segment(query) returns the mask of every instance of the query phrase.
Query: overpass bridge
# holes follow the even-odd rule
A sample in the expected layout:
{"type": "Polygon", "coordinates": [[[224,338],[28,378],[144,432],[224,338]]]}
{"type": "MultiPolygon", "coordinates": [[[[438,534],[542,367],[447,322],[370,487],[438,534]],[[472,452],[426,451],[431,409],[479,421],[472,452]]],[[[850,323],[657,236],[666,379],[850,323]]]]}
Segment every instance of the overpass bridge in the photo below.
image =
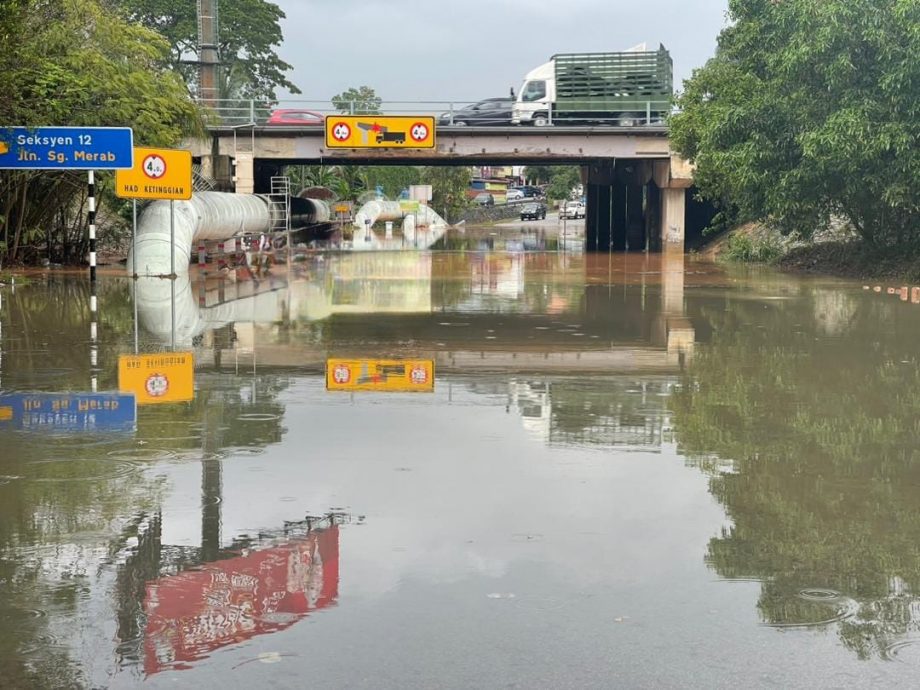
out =
{"type": "Polygon", "coordinates": [[[596,251],[644,249],[683,251],[687,225],[687,191],[693,182],[691,166],[671,151],[666,125],[609,126],[556,126],[542,127],[512,126],[436,126],[434,147],[425,149],[390,148],[363,148],[347,149],[326,147],[325,127],[256,124],[212,125],[206,138],[185,143],[201,166],[202,174],[215,180],[220,188],[246,193],[268,193],[271,179],[287,165],[337,164],[348,165],[579,165],[587,194],[586,249],[596,251]]]}

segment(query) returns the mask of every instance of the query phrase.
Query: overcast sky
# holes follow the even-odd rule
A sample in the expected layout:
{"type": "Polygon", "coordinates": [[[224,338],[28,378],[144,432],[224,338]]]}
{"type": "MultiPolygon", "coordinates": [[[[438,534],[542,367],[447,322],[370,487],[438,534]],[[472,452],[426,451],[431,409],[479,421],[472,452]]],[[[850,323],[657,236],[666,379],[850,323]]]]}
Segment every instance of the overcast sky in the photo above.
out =
{"type": "Polygon", "coordinates": [[[278,54],[294,68],[288,76],[304,93],[296,98],[325,101],[348,88],[367,84],[385,101],[470,101],[506,95],[512,85],[517,92],[525,73],[556,53],[622,50],[645,41],[651,49],[663,42],[673,57],[676,88],[714,53],[716,37],[725,24],[726,0],[502,0],[457,2],[404,0],[274,0],[288,17],[281,23],[285,40],[278,54]]]}

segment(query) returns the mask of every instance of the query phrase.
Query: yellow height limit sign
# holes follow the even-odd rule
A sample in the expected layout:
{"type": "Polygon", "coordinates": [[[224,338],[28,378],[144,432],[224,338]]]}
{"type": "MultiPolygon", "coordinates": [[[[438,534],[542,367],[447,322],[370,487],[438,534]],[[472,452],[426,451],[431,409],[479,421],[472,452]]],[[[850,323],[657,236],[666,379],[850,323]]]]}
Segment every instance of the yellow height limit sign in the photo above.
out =
{"type": "Polygon", "coordinates": [[[415,149],[435,147],[435,129],[434,116],[420,116],[329,115],[325,117],[325,142],[327,148],[402,148],[415,149]]]}
{"type": "Polygon", "coordinates": [[[434,362],[430,360],[411,360],[329,359],[326,365],[326,386],[328,391],[374,391],[397,392],[432,392],[434,388],[434,362]]]}
{"type": "Polygon", "coordinates": [[[144,199],[189,200],[192,195],[192,159],[190,150],[161,149],[134,147],[134,168],[116,170],[116,196],[123,198],[144,199]]]}
{"type": "Polygon", "coordinates": [[[119,357],[118,372],[119,392],[134,392],[138,405],[189,401],[194,398],[194,381],[193,352],[166,352],[155,354],[123,355],[119,357]]]}

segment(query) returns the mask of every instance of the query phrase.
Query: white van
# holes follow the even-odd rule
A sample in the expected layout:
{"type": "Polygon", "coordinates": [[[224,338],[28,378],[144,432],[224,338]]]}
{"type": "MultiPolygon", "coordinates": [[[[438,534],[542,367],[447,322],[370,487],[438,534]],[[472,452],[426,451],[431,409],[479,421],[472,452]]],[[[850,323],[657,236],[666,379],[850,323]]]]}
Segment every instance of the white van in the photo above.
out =
{"type": "Polygon", "coordinates": [[[567,201],[560,210],[559,215],[560,219],[577,219],[586,217],[586,209],[584,204],[579,201],[567,201]]]}

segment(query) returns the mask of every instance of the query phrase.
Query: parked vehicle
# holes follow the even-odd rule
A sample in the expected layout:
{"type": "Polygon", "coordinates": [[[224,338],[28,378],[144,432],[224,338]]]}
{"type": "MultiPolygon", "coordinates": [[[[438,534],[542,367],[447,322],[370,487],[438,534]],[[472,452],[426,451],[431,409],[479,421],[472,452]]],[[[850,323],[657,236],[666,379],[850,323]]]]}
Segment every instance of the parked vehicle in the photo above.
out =
{"type": "Polygon", "coordinates": [[[489,207],[494,206],[495,202],[493,194],[487,193],[478,193],[473,199],[473,203],[482,206],[487,206],[489,207]]]}
{"type": "Polygon", "coordinates": [[[265,124],[270,125],[311,126],[324,126],[324,115],[315,111],[296,109],[275,109],[270,115],[265,124]]]}
{"type": "Polygon", "coordinates": [[[560,219],[577,219],[586,217],[586,207],[581,201],[567,201],[560,210],[559,215],[560,219]]]}
{"type": "Polygon", "coordinates": [[[537,202],[528,202],[521,208],[520,217],[521,221],[528,220],[541,220],[546,218],[547,208],[545,204],[537,202]]]}
{"type": "Polygon", "coordinates": [[[492,125],[490,126],[510,125],[514,103],[512,98],[504,97],[502,98],[489,98],[451,112],[443,113],[438,120],[438,125],[443,126],[477,126],[492,125]]]}
{"type": "Polygon", "coordinates": [[[540,127],[551,123],[571,125],[588,124],[603,124],[625,126],[661,122],[670,110],[673,89],[672,60],[666,48],[662,44],[657,51],[648,51],[643,43],[626,51],[601,53],[558,54],[526,75],[513,108],[512,120],[513,124],[532,124],[540,127]]]}
{"type": "Polygon", "coordinates": [[[525,199],[525,193],[519,189],[515,188],[509,188],[506,193],[506,202],[511,203],[516,202],[525,199]]]}
{"type": "Polygon", "coordinates": [[[543,196],[543,191],[539,187],[527,185],[521,185],[523,186],[514,187],[511,189],[521,191],[524,197],[531,198],[538,198],[543,196]]]}

